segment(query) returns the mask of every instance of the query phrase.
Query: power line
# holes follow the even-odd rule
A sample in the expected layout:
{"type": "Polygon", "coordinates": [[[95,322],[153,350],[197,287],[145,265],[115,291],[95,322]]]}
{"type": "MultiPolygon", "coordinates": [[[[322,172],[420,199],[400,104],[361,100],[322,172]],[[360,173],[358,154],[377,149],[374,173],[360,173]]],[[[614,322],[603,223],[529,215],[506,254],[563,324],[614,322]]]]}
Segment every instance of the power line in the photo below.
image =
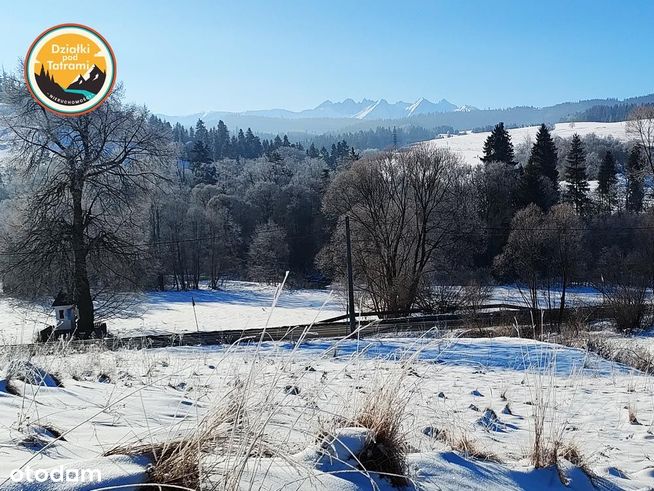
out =
{"type": "MultiPolygon", "coordinates": [[[[637,231],[654,231],[654,226],[648,226],[632,227],[628,226],[618,227],[562,227],[558,228],[554,227],[521,227],[515,228],[508,226],[501,226],[491,227],[486,226],[482,227],[476,227],[470,230],[447,230],[439,231],[436,235],[447,236],[478,236],[482,232],[488,232],[488,235],[498,235],[508,232],[516,231],[531,232],[587,232],[606,233],[616,235],[622,233],[637,231]]],[[[219,235],[210,236],[190,237],[158,241],[150,241],[131,244],[136,248],[142,248],[171,245],[205,242],[218,239],[219,235]]],[[[13,252],[0,252],[0,256],[28,256],[34,254],[33,252],[23,252],[15,251],[13,252]]],[[[287,239],[315,238],[317,234],[311,234],[302,234],[286,235],[287,239]]],[[[363,239],[353,239],[352,243],[364,243],[369,241],[363,239]]]]}

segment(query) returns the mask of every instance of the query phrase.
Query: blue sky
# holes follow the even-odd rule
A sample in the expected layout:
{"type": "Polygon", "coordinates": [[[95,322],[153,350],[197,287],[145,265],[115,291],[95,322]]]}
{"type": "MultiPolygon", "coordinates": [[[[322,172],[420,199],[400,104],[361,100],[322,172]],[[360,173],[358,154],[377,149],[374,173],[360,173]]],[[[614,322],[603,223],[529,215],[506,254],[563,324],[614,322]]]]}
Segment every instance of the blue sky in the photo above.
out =
{"type": "Polygon", "coordinates": [[[602,97],[627,97],[654,92],[654,0],[579,0],[411,1],[362,0],[214,1],[105,1],[80,2],[32,0],[4,5],[0,19],[0,65],[13,70],[35,36],[55,23],[76,22],[89,25],[104,35],[116,51],[119,80],[124,83],[129,100],[147,104],[154,112],[185,114],[206,110],[238,110],[280,107],[297,110],[317,105],[325,99],[364,98],[412,101],[421,96],[484,108],[520,105],[547,105],[563,101],[602,97]]]}

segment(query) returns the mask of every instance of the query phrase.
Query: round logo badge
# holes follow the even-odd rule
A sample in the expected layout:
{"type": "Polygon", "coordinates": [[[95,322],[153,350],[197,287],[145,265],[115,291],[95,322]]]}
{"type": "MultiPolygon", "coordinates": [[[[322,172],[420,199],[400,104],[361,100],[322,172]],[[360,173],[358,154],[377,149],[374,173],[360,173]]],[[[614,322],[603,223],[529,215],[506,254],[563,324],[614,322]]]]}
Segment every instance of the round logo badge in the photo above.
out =
{"type": "Polygon", "coordinates": [[[115,82],[116,74],[116,63],[114,54],[108,42],[98,33],[89,27],[77,24],[61,24],[48,29],[38,36],[27,52],[24,65],[26,83],[33,97],[42,107],[59,115],[78,116],[91,111],[98,107],[110,94],[115,82]]]}

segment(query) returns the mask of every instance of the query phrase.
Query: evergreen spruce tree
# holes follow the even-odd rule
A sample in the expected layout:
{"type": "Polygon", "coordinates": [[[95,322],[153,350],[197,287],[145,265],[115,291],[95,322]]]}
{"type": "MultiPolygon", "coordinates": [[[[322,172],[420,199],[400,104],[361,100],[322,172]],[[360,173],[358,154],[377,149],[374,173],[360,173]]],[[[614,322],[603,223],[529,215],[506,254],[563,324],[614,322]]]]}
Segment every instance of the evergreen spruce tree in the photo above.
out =
{"type": "Polygon", "coordinates": [[[485,155],[480,159],[487,164],[491,162],[502,162],[511,166],[515,165],[514,156],[514,151],[510,136],[504,126],[503,122],[499,122],[495,127],[484,143],[483,151],[485,155]]]}
{"type": "Polygon", "coordinates": [[[546,125],[542,124],[536,135],[536,140],[532,148],[529,160],[535,164],[539,169],[539,173],[550,180],[558,187],[558,172],[557,167],[558,161],[557,148],[546,125]]]}
{"type": "Polygon", "coordinates": [[[537,132],[536,141],[533,145],[529,159],[521,175],[517,191],[518,207],[523,208],[533,202],[545,211],[558,202],[559,197],[557,164],[558,160],[556,147],[547,127],[543,123],[537,132]]]}
{"type": "Polygon", "coordinates": [[[214,154],[216,159],[223,159],[229,156],[229,151],[230,137],[229,132],[225,124],[222,120],[219,120],[218,124],[216,128],[214,139],[214,154]]]}
{"type": "Polygon", "coordinates": [[[540,167],[530,160],[529,160],[520,175],[516,191],[516,204],[519,209],[523,208],[532,203],[546,211],[558,202],[558,190],[555,184],[548,178],[542,175],[540,167]]]}
{"type": "Polygon", "coordinates": [[[312,142],[307,152],[308,157],[312,158],[316,158],[320,155],[316,147],[315,146],[312,142]]]}
{"type": "Polygon", "coordinates": [[[601,212],[610,213],[614,207],[616,199],[616,186],[617,182],[616,173],[616,167],[615,160],[611,151],[607,151],[600,165],[598,173],[598,192],[601,212]]]}
{"type": "Polygon", "coordinates": [[[640,145],[634,145],[630,151],[626,166],[627,176],[627,189],[625,206],[628,211],[638,213],[642,212],[643,208],[644,192],[644,186],[643,182],[644,176],[644,167],[642,158],[640,145]]]}
{"type": "Polygon", "coordinates": [[[190,167],[194,177],[195,183],[214,184],[217,182],[216,169],[212,162],[209,148],[203,140],[197,139],[194,143],[190,155],[190,167]]]}
{"type": "Polygon", "coordinates": [[[248,128],[245,134],[245,151],[243,156],[247,158],[256,158],[262,155],[263,149],[259,138],[253,134],[251,128],[248,128]]]}
{"type": "Polygon", "coordinates": [[[588,194],[589,188],[586,171],[585,151],[579,135],[575,133],[572,138],[571,147],[566,159],[565,177],[568,184],[566,192],[566,201],[570,202],[578,213],[582,213],[586,211],[588,200],[588,194]]]}
{"type": "Polygon", "coordinates": [[[236,152],[238,157],[245,157],[246,151],[246,144],[245,135],[242,129],[239,129],[237,136],[237,145],[236,143],[237,152],[236,152]]]}
{"type": "Polygon", "coordinates": [[[229,151],[229,152],[228,156],[232,158],[238,159],[239,155],[238,148],[238,143],[239,143],[236,136],[232,135],[230,140],[229,151]]]}
{"type": "Polygon", "coordinates": [[[193,138],[194,142],[197,141],[202,141],[207,147],[209,143],[209,134],[207,129],[204,123],[201,119],[198,119],[195,129],[193,138]]]}

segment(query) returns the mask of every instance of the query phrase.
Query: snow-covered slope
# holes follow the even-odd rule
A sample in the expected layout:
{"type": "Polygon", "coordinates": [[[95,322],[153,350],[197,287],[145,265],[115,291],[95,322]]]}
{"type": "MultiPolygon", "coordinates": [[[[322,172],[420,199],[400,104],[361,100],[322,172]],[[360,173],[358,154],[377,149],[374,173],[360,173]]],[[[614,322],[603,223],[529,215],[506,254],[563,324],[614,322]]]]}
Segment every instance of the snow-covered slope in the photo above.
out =
{"type": "MultiPolygon", "coordinates": [[[[447,148],[461,155],[465,162],[474,165],[480,164],[484,142],[490,133],[484,132],[482,133],[470,133],[432,140],[418,144],[432,147],[447,148]]],[[[611,136],[623,141],[627,140],[624,122],[607,123],[593,122],[578,122],[576,123],[557,123],[552,133],[556,137],[570,138],[575,132],[582,136],[593,133],[601,137],[611,136]]],[[[532,126],[508,130],[514,146],[528,138],[534,141],[539,126],[532,126]]]]}

